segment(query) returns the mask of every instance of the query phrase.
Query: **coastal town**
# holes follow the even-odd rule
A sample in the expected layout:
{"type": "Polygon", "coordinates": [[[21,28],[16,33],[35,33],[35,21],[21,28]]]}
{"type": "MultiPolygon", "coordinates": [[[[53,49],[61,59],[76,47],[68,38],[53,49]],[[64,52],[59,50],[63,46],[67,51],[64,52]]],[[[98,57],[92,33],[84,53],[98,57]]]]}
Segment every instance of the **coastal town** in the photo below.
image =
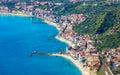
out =
{"type": "MultiPolygon", "coordinates": [[[[109,49],[105,51],[101,51],[97,49],[94,45],[94,41],[90,38],[91,36],[87,34],[88,35],[85,35],[79,34],[74,31],[73,32],[73,27],[78,24],[86,20],[87,16],[87,15],[82,14],[84,13],[79,14],[73,13],[75,14],[65,15],[57,16],[57,12],[54,12],[52,8],[45,8],[43,9],[38,6],[41,5],[52,5],[59,6],[65,4],[63,3],[53,3],[50,1],[34,1],[33,3],[19,2],[15,3],[12,9],[7,6],[3,5],[0,5],[0,14],[9,14],[13,15],[26,16],[37,17],[43,19],[43,21],[50,24],[54,26],[58,29],[59,32],[57,36],[56,35],[56,39],[60,40],[67,43],[68,45],[68,47],[66,47],[65,53],[53,54],[53,55],[66,57],[67,58],[74,62],[72,63],[74,64],[79,68],[83,75],[96,75],[97,69],[98,71],[101,65],[102,67],[102,64],[107,66],[108,67],[103,69],[105,69],[105,74],[108,75],[114,75],[113,72],[115,72],[116,68],[120,66],[120,47],[119,47],[115,49],[109,49]]],[[[77,2],[77,0],[72,0],[72,2],[77,2]]],[[[2,1],[0,1],[0,3],[5,3],[2,1]]]]}

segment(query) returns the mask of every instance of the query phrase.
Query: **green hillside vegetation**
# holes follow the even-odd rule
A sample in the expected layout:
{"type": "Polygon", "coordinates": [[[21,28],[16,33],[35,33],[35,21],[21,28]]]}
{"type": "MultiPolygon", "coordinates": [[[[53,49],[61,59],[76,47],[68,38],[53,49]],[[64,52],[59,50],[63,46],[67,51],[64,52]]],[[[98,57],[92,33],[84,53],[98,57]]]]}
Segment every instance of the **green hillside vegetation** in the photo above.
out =
{"type": "MultiPolygon", "coordinates": [[[[89,18],[85,19],[87,20],[82,23],[78,25],[74,28],[75,31],[79,33],[84,33],[84,34],[88,33],[91,34],[95,34],[98,29],[98,27],[101,27],[99,26],[103,23],[102,22],[104,19],[106,15],[106,13],[109,17],[110,12],[108,15],[108,11],[109,12],[117,8],[120,8],[120,4],[114,4],[110,5],[103,3],[105,4],[100,4],[97,6],[93,6],[95,7],[91,6],[86,7],[90,9],[85,11],[89,12],[88,11],[90,12],[88,13],[84,13],[89,16],[87,17],[89,18]],[[83,30],[80,29],[81,27],[82,29],[83,30]]],[[[107,16],[106,19],[107,21],[107,16]]],[[[106,22],[105,20],[104,22],[106,22]]]]}
{"type": "MultiPolygon", "coordinates": [[[[95,40],[95,46],[97,46],[97,48],[101,50],[101,49],[108,48],[118,48],[116,47],[120,46],[120,9],[119,11],[120,7],[120,4],[119,3],[117,4],[108,5],[106,4],[101,7],[97,6],[98,9],[96,9],[100,11],[97,13],[92,14],[89,16],[87,17],[89,18],[85,19],[87,20],[78,25],[73,28],[74,30],[75,31],[81,34],[90,34],[92,35],[94,40],[95,40]],[[97,35],[97,37],[94,36],[97,35]]],[[[95,9],[91,11],[91,12],[95,11],[95,9]]]]}
{"type": "Polygon", "coordinates": [[[113,26],[117,24],[119,24],[120,20],[120,13],[119,9],[112,11],[107,13],[105,17],[104,16],[104,20],[101,24],[101,25],[96,32],[100,34],[103,33],[108,29],[113,26]]]}
{"type": "Polygon", "coordinates": [[[69,0],[12,0],[15,1],[19,1],[24,2],[28,2],[41,1],[47,1],[60,2],[69,2],[69,0]]]}
{"type": "MultiPolygon", "coordinates": [[[[104,5],[105,7],[105,2],[104,2],[102,0],[96,1],[92,2],[94,1],[87,2],[86,1],[84,5],[84,2],[70,3],[64,4],[66,5],[59,6],[54,8],[54,11],[58,12],[58,15],[67,15],[77,13],[78,14],[83,13],[87,15],[91,15],[92,14],[102,12],[100,11],[103,11],[98,9],[103,9],[104,5]]],[[[106,5],[106,7],[107,7],[107,6],[106,5]]]]}
{"type": "Polygon", "coordinates": [[[33,8],[38,8],[43,9],[48,8],[49,9],[54,7],[54,5],[50,5],[46,4],[44,5],[40,5],[33,8]]]}
{"type": "MultiPolygon", "coordinates": [[[[59,2],[61,2],[66,3],[71,1],[68,0],[46,0],[47,1],[59,2]]],[[[42,1],[42,0],[38,0],[41,1],[42,1]]],[[[43,0],[44,2],[45,0],[43,0]]]]}
{"type": "Polygon", "coordinates": [[[80,3],[74,3],[76,4],[71,3],[67,3],[67,4],[55,7],[53,10],[56,12],[58,12],[58,15],[68,15],[74,13],[80,13],[78,12],[80,11],[76,12],[76,10],[74,10],[76,6],[77,7],[80,3]]]}
{"type": "Polygon", "coordinates": [[[119,73],[120,75],[120,65],[117,69],[117,73],[119,73]]]}
{"type": "MultiPolygon", "coordinates": [[[[114,26],[110,27],[106,32],[100,35],[96,38],[96,42],[95,45],[96,45],[98,49],[105,48],[116,48],[120,46],[120,24],[115,25],[114,23],[114,26]]],[[[120,22],[120,17],[119,20],[120,22]]]]}
{"type": "MultiPolygon", "coordinates": [[[[83,14],[88,14],[91,9],[89,6],[91,5],[89,4],[91,3],[84,5],[83,6],[83,2],[79,2],[75,3],[70,3],[60,6],[59,6],[55,8],[54,7],[54,11],[58,12],[58,16],[59,15],[68,15],[76,13],[76,14],[85,13],[83,14]],[[58,11],[58,10],[59,10],[60,11],[58,11]]],[[[93,7],[95,6],[90,6],[92,7],[93,7]]]]}

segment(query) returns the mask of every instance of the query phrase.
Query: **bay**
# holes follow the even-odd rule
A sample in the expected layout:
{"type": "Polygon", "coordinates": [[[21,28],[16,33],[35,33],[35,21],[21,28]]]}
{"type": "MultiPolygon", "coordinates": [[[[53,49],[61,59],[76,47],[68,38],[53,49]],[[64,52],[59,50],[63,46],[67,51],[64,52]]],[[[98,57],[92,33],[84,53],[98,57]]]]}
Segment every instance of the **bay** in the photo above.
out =
{"type": "Polygon", "coordinates": [[[81,75],[81,74],[77,68],[68,60],[61,57],[51,57],[47,56],[33,55],[32,57],[28,56],[28,54],[35,50],[39,51],[44,52],[54,53],[59,52],[60,48],[64,48],[68,45],[64,43],[59,41],[60,40],[55,39],[55,34],[56,36],[58,32],[56,28],[43,22],[40,19],[36,18],[24,17],[16,16],[4,15],[0,15],[0,75],[81,75]]]}

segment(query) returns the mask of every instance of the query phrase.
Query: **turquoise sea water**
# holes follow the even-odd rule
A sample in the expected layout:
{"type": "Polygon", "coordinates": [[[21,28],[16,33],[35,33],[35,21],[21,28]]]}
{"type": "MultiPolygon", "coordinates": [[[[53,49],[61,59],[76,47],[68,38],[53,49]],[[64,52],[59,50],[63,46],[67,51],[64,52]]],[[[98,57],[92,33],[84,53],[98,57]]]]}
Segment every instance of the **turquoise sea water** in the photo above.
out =
{"type": "Polygon", "coordinates": [[[64,48],[67,46],[66,44],[55,39],[54,36],[57,35],[58,32],[55,27],[54,27],[42,22],[40,19],[36,18],[20,17],[16,16],[0,15],[0,75],[81,75],[81,74],[75,66],[68,60],[61,57],[54,57],[35,55],[31,57],[26,55],[28,54],[35,50],[45,52],[54,53],[59,51],[59,48],[64,48]]]}

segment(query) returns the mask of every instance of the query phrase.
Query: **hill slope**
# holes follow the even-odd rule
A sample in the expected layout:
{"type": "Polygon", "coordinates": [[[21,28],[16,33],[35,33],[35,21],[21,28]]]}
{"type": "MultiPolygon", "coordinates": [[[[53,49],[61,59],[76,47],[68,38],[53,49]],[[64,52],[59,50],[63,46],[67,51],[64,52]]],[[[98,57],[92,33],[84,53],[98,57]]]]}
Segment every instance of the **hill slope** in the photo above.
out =
{"type": "Polygon", "coordinates": [[[120,10],[119,9],[115,9],[115,10],[110,12],[105,16],[104,20],[101,24],[97,31],[96,32],[100,34],[96,39],[97,39],[96,44],[96,45],[99,49],[100,47],[103,48],[109,48],[107,47],[112,48],[116,48],[120,46],[120,10]],[[102,42],[97,42],[100,41],[102,42]]]}
{"type": "Polygon", "coordinates": [[[119,46],[120,46],[120,9],[119,11],[120,7],[120,4],[119,3],[117,4],[109,5],[105,5],[102,7],[97,7],[100,12],[94,14],[90,14],[92,15],[88,17],[87,20],[80,24],[74,27],[74,31],[75,31],[82,34],[92,34],[90,35],[94,36],[95,41],[95,45],[96,45],[98,49],[109,48],[115,48],[119,46]],[[95,37],[96,33],[99,36],[95,37]]]}

